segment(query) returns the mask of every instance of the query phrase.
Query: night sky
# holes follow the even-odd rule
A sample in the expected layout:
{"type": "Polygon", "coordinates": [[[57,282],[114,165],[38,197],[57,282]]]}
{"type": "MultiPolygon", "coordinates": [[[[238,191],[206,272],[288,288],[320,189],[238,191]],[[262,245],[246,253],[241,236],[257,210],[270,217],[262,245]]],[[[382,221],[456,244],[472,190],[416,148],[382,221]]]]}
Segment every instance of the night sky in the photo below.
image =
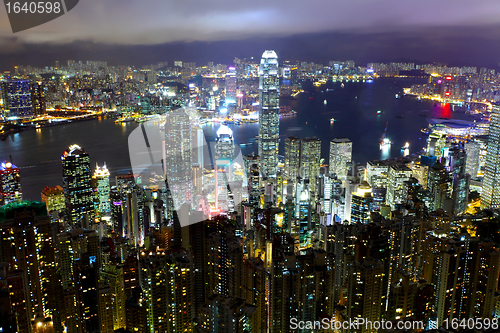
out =
{"type": "Polygon", "coordinates": [[[442,62],[451,65],[470,65],[496,67],[500,61],[500,0],[421,0],[417,1],[395,0],[313,0],[309,1],[283,0],[274,1],[264,0],[243,1],[215,0],[206,1],[180,0],[171,1],[159,0],[82,0],[75,8],[65,15],[41,26],[15,34],[11,32],[4,5],[0,11],[0,70],[5,70],[14,65],[53,65],[55,60],[105,60],[114,65],[127,64],[141,65],[161,61],[178,59],[203,63],[210,61],[228,63],[235,57],[261,56],[263,48],[276,49],[281,59],[298,59],[308,61],[320,61],[353,59],[358,62],[397,60],[401,61],[442,62]]]}

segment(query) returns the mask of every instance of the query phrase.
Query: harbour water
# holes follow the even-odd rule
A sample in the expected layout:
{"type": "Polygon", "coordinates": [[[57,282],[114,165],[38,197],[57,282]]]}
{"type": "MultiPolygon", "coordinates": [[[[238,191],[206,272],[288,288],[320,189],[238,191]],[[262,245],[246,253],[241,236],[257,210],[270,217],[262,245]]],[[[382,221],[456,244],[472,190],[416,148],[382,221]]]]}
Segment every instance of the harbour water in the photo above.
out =
{"type": "MultiPolygon", "coordinates": [[[[280,154],[283,154],[284,139],[288,136],[296,136],[302,138],[317,136],[322,142],[322,157],[328,162],[329,141],[334,138],[348,137],[353,143],[353,158],[355,162],[365,162],[370,160],[391,158],[404,155],[401,148],[408,141],[410,154],[420,151],[426,145],[426,136],[419,131],[428,124],[426,118],[443,118],[473,119],[470,115],[452,112],[450,105],[442,105],[428,100],[420,101],[413,97],[396,98],[396,94],[401,95],[403,88],[423,81],[410,79],[380,79],[370,82],[345,82],[343,89],[340,82],[329,82],[325,85],[317,87],[310,83],[303,84],[304,93],[299,94],[295,99],[283,99],[280,103],[290,105],[298,114],[280,118],[280,154]],[[389,149],[381,151],[379,147],[379,140],[387,124],[387,136],[393,143],[389,149]]],[[[5,141],[0,141],[0,160],[9,160],[11,154],[14,164],[20,168],[24,198],[31,200],[40,200],[40,193],[45,186],[62,185],[62,167],[60,158],[65,149],[76,143],[86,149],[94,166],[106,162],[113,178],[116,173],[130,168],[130,161],[128,153],[128,135],[139,125],[133,121],[116,125],[112,119],[100,118],[100,119],[21,132],[11,136],[5,141]]],[[[241,147],[244,154],[258,151],[258,145],[255,138],[258,134],[258,123],[229,125],[233,131],[236,143],[245,145],[241,147]]],[[[203,127],[207,141],[214,141],[220,123],[210,123],[203,127]]]]}

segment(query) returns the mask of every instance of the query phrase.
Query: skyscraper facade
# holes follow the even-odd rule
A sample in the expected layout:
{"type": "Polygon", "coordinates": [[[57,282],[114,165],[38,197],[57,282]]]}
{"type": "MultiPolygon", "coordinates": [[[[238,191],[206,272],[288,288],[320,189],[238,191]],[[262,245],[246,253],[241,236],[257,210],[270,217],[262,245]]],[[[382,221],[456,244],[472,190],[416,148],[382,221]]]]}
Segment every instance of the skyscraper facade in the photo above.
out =
{"type": "Polygon", "coordinates": [[[232,178],[232,164],[235,146],[234,144],[233,131],[228,127],[223,125],[218,129],[215,147],[216,165],[215,190],[215,205],[216,209],[220,209],[221,212],[227,212],[228,206],[228,185],[232,178]]]}
{"type": "Polygon", "coordinates": [[[19,170],[16,166],[9,162],[5,162],[0,164],[0,206],[13,202],[22,200],[22,190],[20,180],[20,175],[19,170]]]}
{"type": "Polygon", "coordinates": [[[190,119],[188,115],[181,107],[168,113],[166,118],[165,133],[165,156],[164,156],[166,175],[166,179],[174,201],[175,209],[179,208],[182,204],[191,200],[192,190],[192,149],[191,126],[190,119]]]}
{"type": "Polygon", "coordinates": [[[266,50],[262,56],[259,72],[259,155],[261,159],[261,173],[263,177],[275,177],[277,172],[278,160],[279,136],[279,87],[278,64],[278,58],[276,52],[271,50],[266,50]]]}
{"type": "Polygon", "coordinates": [[[104,166],[100,168],[97,164],[93,176],[93,183],[96,193],[96,209],[100,216],[108,213],[111,211],[110,194],[110,180],[109,182],[110,173],[105,163],[104,166]]]}
{"type": "Polygon", "coordinates": [[[300,164],[301,139],[296,137],[287,137],[285,140],[285,150],[284,159],[285,157],[284,168],[285,176],[286,180],[290,180],[295,182],[299,176],[300,164]]]}
{"type": "Polygon", "coordinates": [[[345,138],[338,138],[331,140],[330,145],[330,151],[329,162],[330,170],[329,168],[331,174],[336,174],[339,179],[344,180],[347,174],[347,163],[352,160],[352,143],[349,139],[345,138]]]}
{"type": "Polygon", "coordinates": [[[69,147],[63,154],[61,158],[63,167],[63,186],[65,194],[67,215],[68,221],[72,224],[86,222],[90,224],[94,217],[94,207],[93,198],[92,179],[89,156],[85,150],[78,145],[74,144],[69,147]]]}
{"type": "Polygon", "coordinates": [[[4,95],[3,97],[6,102],[7,117],[25,118],[33,116],[32,84],[29,80],[14,80],[5,82],[3,87],[4,95]]]}
{"type": "Polygon", "coordinates": [[[500,105],[495,105],[492,110],[489,131],[485,172],[483,183],[483,187],[481,195],[481,209],[493,208],[495,209],[500,208],[500,105]]]}

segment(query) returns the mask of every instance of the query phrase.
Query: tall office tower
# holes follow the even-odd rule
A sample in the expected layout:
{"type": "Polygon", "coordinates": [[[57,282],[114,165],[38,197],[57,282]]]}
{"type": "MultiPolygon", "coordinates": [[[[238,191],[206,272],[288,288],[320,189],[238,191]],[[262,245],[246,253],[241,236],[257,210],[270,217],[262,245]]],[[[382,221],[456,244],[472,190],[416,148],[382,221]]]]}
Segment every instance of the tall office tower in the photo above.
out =
{"type": "Polygon", "coordinates": [[[30,80],[15,80],[11,81],[7,81],[3,82],[3,91],[4,107],[5,111],[4,115],[8,118],[12,117],[15,118],[28,118],[33,116],[32,84],[30,80]]]}
{"type": "Polygon", "coordinates": [[[135,246],[142,246],[144,242],[144,238],[146,230],[144,215],[145,208],[144,203],[144,194],[143,189],[136,185],[135,186],[126,188],[123,192],[125,197],[123,208],[124,209],[123,213],[125,220],[125,230],[130,245],[135,246]]]}
{"type": "Polygon", "coordinates": [[[481,195],[481,209],[496,209],[500,208],[500,105],[495,105],[492,110],[489,130],[486,161],[485,173],[481,195]]]}
{"type": "Polygon", "coordinates": [[[446,133],[437,131],[431,133],[428,138],[427,141],[426,155],[429,156],[434,156],[438,158],[440,158],[446,145],[446,133]]]}
{"type": "Polygon", "coordinates": [[[9,162],[3,162],[0,166],[0,206],[13,202],[22,201],[22,192],[20,172],[16,166],[9,162]]]}
{"type": "Polygon", "coordinates": [[[166,180],[171,191],[175,209],[180,208],[183,204],[191,201],[192,191],[192,157],[191,126],[190,119],[186,112],[181,108],[177,108],[167,114],[165,128],[165,154],[164,158],[165,162],[166,180]]]}
{"type": "Polygon", "coordinates": [[[256,306],[256,309],[252,317],[252,326],[253,332],[267,332],[267,317],[268,315],[266,299],[266,272],[263,261],[259,258],[249,258],[243,263],[241,281],[241,297],[251,304],[256,306]]]}
{"type": "Polygon", "coordinates": [[[69,147],[63,154],[61,158],[63,167],[63,185],[66,201],[67,216],[69,223],[73,225],[79,223],[88,228],[92,225],[94,218],[94,208],[93,197],[92,180],[89,156],[85,150],[78,145],[74,144],[69,147]]]}
{"type": "Polygon", "coordinates": [[[252,316],[255,311],[255,306],[247,303],[245,300],[237,297],[218,295],[212,295],[207,300],[203,307],[200,310],[200,332],[205,333],[235,333],[254,332],[252,329],[252,316]]]}
{"type": "Polygon", "coordinates": [[[444,208],[446,211],[451,212],[451,207],[449,198],[452,191],[452,187],[450,175],[442,163],[437,162],[429,169],[428,184],[427,186],[431,196],[431,200],[429,210],[434,211],[441,208],[442,209],[444,208]]]}
{"type": "Polygon", "coordinates": [[[112,322],[112,327],[114,331],[126,327],[126,298],[124,282],[124,273],[122,265],[110,261],[109,263],[105,264],[101,273],[101,278],[109,287],[108,291],[111,298],[111,303],[109,306],[111,310],[112,322]]]}
{"type": "Polygon", "coordinates": [[[418,183],[425,189],[427,188],[428,178],[428,170],[429,168],[430,167],[415,163],[411,163],[407,165],[412,171],[412,177],[418,180],[418,183]]]}
{"type": "Polygon", "coordinates": [[[33,82],[32,93],[32,102],[33,112],[34,116],[40,116],[46,114],[45,95],[43,84],[42,82],[33,82]]]}
{"type": "Polygon", "coordinates": [[[351,223],[370,223],[371,219],[370,214],[373,208],[373,198],[371,188],[369,184],[365,180],[358,188],[356,192],[352,193],[351,200],[351,213],[350,215],[351,219],[351,223]]]}
{"type": "Polygon", "coordinates": [[[55,186],[51,187],[47,186],[41,193],[41,201],[45,203],[47,208],[47,212],[52,215],[52,212],[56,212],[57,215],[64,213],[66,209],[65,197],[63,188],[60,186],[55,186]]]}
{"type": "Polygon", "coordinates": [[[228,127],[223,125],[218,129],[215,147],[215,170],[216,174],[215,181],[215,208],[220,210],[223,213],[227,213],[228,209],[228,185],[231,180],[232,182],[233,174],[233,167],[232,163],[234,158],[235,148],[233,134],[232,130],[228,127]]]}
{"type": "Polygon", "coordinates": [[[479,169],[480,147],[480,143],[476,140],[465,143],[464,147],[466,152],[466,173],[470,175],[471,179],[476,179],[478,176],[479,169]]]}
{"type": "Polygon", "coordinates": [[[385,161],[368,161],[366,169],[366,180],[372,188],[373,204],[373,210],[379,210],[381,205],[385,204],[386,200],[387,186],[387,180],[389,164],[385,161]]]}
{"type": "Polygon", "coordinates": [[[390,206],[392,210],[395,210],[398,205],[405,203],[406,199],[403,189],[404,182],[408,180],[411,176],[411,169],[404,165],[394,165],[389,167],[388,173],[387,184],[386,204],[390,206]]]}
{"type": "Polygon", "coordinates": [[[333,279],[333,258],[324,251],[310,249],[303,255],[288,254],[281,250],[273,258],[271,264],[269,306],[269,333],[290,331],[290,319],[296,318],[300,321],[312,321],[317,320],[318,314],[327,313],[333,313],[333,292],[334,288],[333,279]]]}
{"type": "Polygon", "coordinates": [[[331,140],[330,144],[329,167],[329,172],[332,174],[336,174],[338,178],[344,182],[347,175],[347,169],[348,171],[347,163],[352,162],[352,143],[349,139],[345,138],[331,140]]]}
{"type": "Polygon", "coordinates": [[[110,173],[105,163],[102,168],[97,165],[92,177],[93,187],[96,192],[96,210],[100,217],[111,212],[111,208],[110,197],[110,183],[109,179],[110,173]]]}
{"type": "Polygon", "coordinates": [[[0,261],[8,264],[7,277],[10,299],[9,306],[12,306],[12,311],[16,318],[17,332],[32,332],[32,321],[36,318],[47,318],[52,316],[54,323],[60,323],[60,317],[56,309],[56,289],[59,283],[56,273],[53,233],[50,219],[47,215],[44,203],[24,201],[20,203],[12,203],[2,208],[2,217],[0,221],[0,261]],[[5,219],[8,215],[12,218],[5,219]]]}
{"type": "Polygon", "coordinates": [[[226,87],[225,91],[226,99],[226,105],[235,104],[236,104],[236,98],[237,82],[236,69],[233,67],[229,67],[227,72],[225,76],[225,81],[226,87]]]}
{"type": "Polygon", "coordinates": [[[275,51],[267,50],[262,55],[259,71],[259,154],[261,161],[261,174],[263,178],[276,176],[278,164],[279,134],[279,87],[278,64],[278,58],[275,51]]]}
{"type": "Polygon", "coordinates": [[[313,138],[307,138],[302,140],[302,150],[300,158],[300,174],[303,179],[308,179],[311,186],[311,190],[316,190],[316,179],[320,174],[321,145],[321,140],[315,137],[313,138]]]}
{"type": "Polygon", "coordinates": [[[204,157],[205,154],[208,154],[208,147],[205,143],[205,138],[204,134],[203,129],[198,126],[192,126],[192,144],[191,142],[193,152],[192,159],[193,165],[197,164],[203,168],[205,164],[204,157]]]}
{"type": "MultiPolygon", "coordinates": [[[[349,277],[347,300],[347,317],[353,320],[357,318],[363,318],[367,321],[373,322],[380,321],[382,317],[384,290],[383,284],[384,282],[384,266],[382,262],[372,259],[366,259],[361,262],[355,261],[351,268],[351,273],[349,277]]],[[[367,327],[362,332],[372,333],[376,333],[378,329],[367,327]]]]}
{"type": "Polygon", "coordinates": [[[285,140],[284,165],[285,179],[294,183],[297,181],[297,177],[299,177],[300,173],[300,163],[301,143],[301,139],[296,137],[287,137],[285,140]]]}

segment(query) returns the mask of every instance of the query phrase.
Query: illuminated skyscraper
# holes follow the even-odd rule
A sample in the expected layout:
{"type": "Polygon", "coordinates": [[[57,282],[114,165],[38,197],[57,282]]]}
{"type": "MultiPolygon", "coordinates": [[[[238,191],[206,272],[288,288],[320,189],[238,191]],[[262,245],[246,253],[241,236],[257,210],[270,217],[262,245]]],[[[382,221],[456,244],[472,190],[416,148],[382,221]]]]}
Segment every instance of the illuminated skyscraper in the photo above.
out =
{"type": "Polygon", "coordinates": [[[20,201],[22,200],[22,190],[20,180],[20,174],[19,170],[16,166],[9,162],[5,163],[6,162],[0,164],[0,206],[13,202],[20,201]]]}
{"type": "Polygon", "coordinates": [[[85,150],[78,145],[74,144],[69,147],[63,154],[61,158],[63,166],[63,184],[66,200],[66,206],[69,224],[82,223],[88,223],[87,227],[90,227],[91,222],[94,218],[94,210],[93,197],[92,180],[89,156],[85,150]]]}
{"type": "Polygon", "coordinates": [[[41,194],[41,200],[45,203],[47,208],[47,212],[54,218],[58,219],[63,218],[65,213],[66,209],[65,197],[63,188],[60,186],[56,186],[50,187],[48,186],[44,188],[41,194]]]}
{"type": "Polygon", "coordinates": [[[344,181],[347,174],[347,163],[352,161],[352,143],[349,139],[345,138],[331,140],[330,145],[329,170],[331,174],[336,174],[339,180],[344,181]]]}
{"type": "Polygon", "coordinates": [[[181,107],[168,113],[166,118],[165,131],[165,167],[168,185],[173,197],[175,209],[179,209],[182,204],[190,201],[192,194],[192,146],[191,125],[189,116],[181,107]]]}
{"type": "Polygon", "coordinates": [[[485,173],[483,183],[483,187],[481,195],[481,208],[486,209],[490,208],[495,209],[500,208],[500,105],[495,105],[492,110],[489,131],[486,160],[485,173]]]}
{"type": "Polygon", "coordinates": [[[365,181],[358,188],[356,192],[352,193],[351,202],[351,223],[370,223],[370,213],[373,207],[373,198],[370,185],[365,181]]]}
{"type": "Polygon", "coordinates": [[[404,204],[405,200],[403,190],[403,183],[408,180],[411,176],[412,172],[406,165],[394,165],[390,167],[389,166],[387,182],[387,187],[386,204],[390,206],[392,210],[396,209],[396,205],[404,204]]]}
{"type": "Polygon", "coordinates": [[[3,88],[5,105],[4,107],[6,111],[5,116],[10,117],[21,118],[25,118],[33,116],[32,84],[29,80],[15,80],[11,81],[7,81],[3,83],[3,88]]]}
{"type": "Polygon", "coordinates": [[[304,179],[309,179],[312,189],[316,189],[315,188],[316,177],[318,177],[320,173],[321,146],[321,141],[315,137],[313,138],[307,138],[302,140],[302,145],[300,169],[301,177],[304,179]]]}
{"type": "Polygon", "coordinates": [[[278,58],[275,51],[267,50],[262,55],[259,71],[259,155],[261,159],[261,173],[263,177],[275,177],[277,171],[278,159],[279,137],[279,87],[278,64],[278,58]]]}
{"type": "Polygon", "coordinates": [[[285,176],[286,180],[290,180],[294,182],[296,181],[297,177],[299,177],[300,163],[301,139],[294,137],[287,137],[285,140],[285,152],[284,156],[285,160],[284,164],[285,172],[285,176]]]}
{"type": "Polygon", "coordinates": [[[216,195],[215,198],[215,207],[223,212],[227,212],[228,206],[228,184],[232,179],[232,164],[234,153],[234,142],[233,133],[229,127],[225,126],[221,126],[217,132],[217,136],[215,148],[216,165],[215,167],[216,171],[215,188],[216,195]]]}
{"type": "Polygon", "coordinates": [[[228,71],[226,74],[225,78],[226,88],[225,92],[226,98],[226,104],[236,104],[236,94],[237,84],[236,69],[233,67],[229,67],[228,71]]]}
{"type": "Polygon", "coordinates": [[[96,190],[96,206],[98,214],[102,215],[111,212],[110,193],[110,183],[109,178],[110,174],[105,163],[102,168],[97,165],[92,178],[93,180],[93,186],[96,190]]]}

